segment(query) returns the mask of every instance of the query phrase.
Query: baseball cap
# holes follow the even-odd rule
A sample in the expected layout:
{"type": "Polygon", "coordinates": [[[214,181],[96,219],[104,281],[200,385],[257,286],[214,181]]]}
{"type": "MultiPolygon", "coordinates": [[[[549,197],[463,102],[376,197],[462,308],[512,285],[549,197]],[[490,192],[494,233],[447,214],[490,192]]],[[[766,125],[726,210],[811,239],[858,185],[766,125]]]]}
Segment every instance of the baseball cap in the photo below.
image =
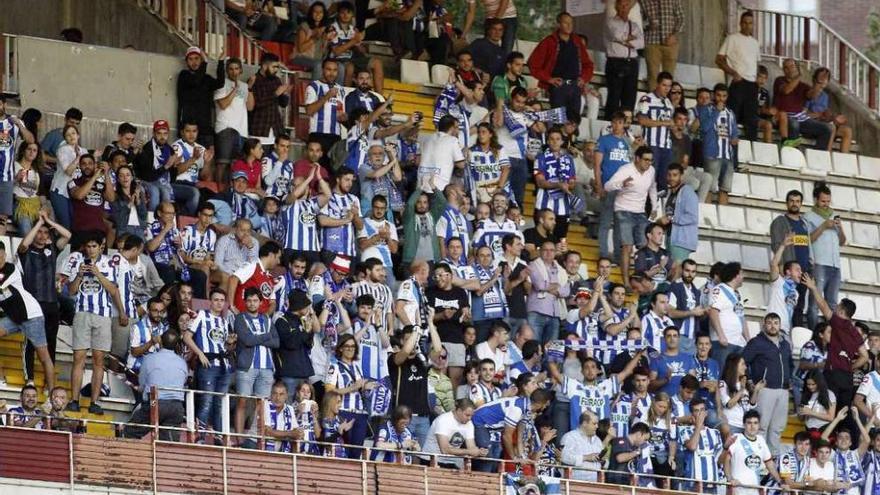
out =
{"type": "Polygon", "coordinates": [[[195,46],[190,46],[187,50],[185,56],[185,58],[189,57],[192,54],[197,54],[203,57],[204,58],[202,51],[199,47],[195,46]]]}
{"type": "Polygon", "coordinates": [[[592,295],[590,290],[586,288],[579,288],[575,296],[575,300],[582,298],[591,299],[592,295]]]}
{"type": "Polygon", "coordinates": [[[154,122],[153,126],[153,130],[154,132],[162,129],[167,130],[171,129],[170,128],[169,123],[165,120],[158,120],[154,122]]]}
{"type": "Polygon", "coordinates": [[[330,264],[329,268],[343,274],[348,274],[350,270],[351,261],[349,257],[341,255],[337,255],[330,264]]]}
{"type": "Polygon", "coordinates": [[[241,178],[248,179],[248,176],[246,172],[242,171],[234,171],[231,176],[232,180],[237,180],[235,179],[241,178]]]}

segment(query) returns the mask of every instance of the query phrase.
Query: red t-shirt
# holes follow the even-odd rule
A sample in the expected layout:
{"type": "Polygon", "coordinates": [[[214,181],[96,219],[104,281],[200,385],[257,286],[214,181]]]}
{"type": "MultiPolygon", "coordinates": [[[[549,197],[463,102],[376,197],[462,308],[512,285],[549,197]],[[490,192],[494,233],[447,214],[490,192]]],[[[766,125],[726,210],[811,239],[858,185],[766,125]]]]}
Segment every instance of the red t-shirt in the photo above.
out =
{"type": "Polygon", "coordinates": [[[77,232],[95,231],[106,232],[107,227],[104,221],[104,204],[105,178],[99,169],[94,174],[101,174],[85,197],[79,200],[73,198],[72,192],[88,182],[90,178],[82,175],[68,182],[68,191],[70,195],[70,201],[72,212],[72,231],[77,232]]]}
{"type": "Polygon", "coordinates": [[[249,163],[243,160],[236,160],[233,164],[232,169],[232,173],[239,171],[245,172],[248,177],[248,185],[252,188],[259,188],[261,181],[262,165],[260,160],[255,160],[249,163]]]}
{"type": "Polygon", "coordinates": [[[244,298],[244,292],[247,288],[254,287],[258,288],[263,298],[262,302],[258,311],[261,314],[266,313],[269,309],[271,301],[275,300],[275,293],[274,288],[275,282],[274,278],[270,272],[265,270],[259,260],[258,260],[245,265],[233,274],[240,281],[233,298],[233,303],[240,312],[245,312],[246,308],[244,298]]]}
{"type": "Polygon", "coordinates": [[[830,370],[839,370],[847,372],[852,372],[851,365],[857,359],[859,349],[863,343],[863,339],[861,334],[852,321],[846,320],[834,313],[829,322],[832,328],[831,335],[831,339],[829,344],[826,368],[830,370]]]}
{"type": "Polygon", "coordinates": [[[790,113],[797,113],[803,111],[808,100],[807,94],[811,87],[803,82],[799,82],[795,89],[790,94],[783,94],[782,89],[786,82],[785,77],[778,77],[774,82],[774,94],[773,105],[778,109],[790,113]]]}
{"type": "MultiPolygon", "coordinates": [[[[302,177],[304,178],[308,176],[312,167],[312,162],[306,159],[301,159],[294,162],[293,171],[294,177],[302,177]]],[[[310,183],[310,190],[311,194],[317,194],[319,191],[319,184],[317,178],[310,183]]],[[[319,173],[322,178],[326,181],[329,181],[330,176],[328,171],[324,166],[320,166],[319,173]]]]}

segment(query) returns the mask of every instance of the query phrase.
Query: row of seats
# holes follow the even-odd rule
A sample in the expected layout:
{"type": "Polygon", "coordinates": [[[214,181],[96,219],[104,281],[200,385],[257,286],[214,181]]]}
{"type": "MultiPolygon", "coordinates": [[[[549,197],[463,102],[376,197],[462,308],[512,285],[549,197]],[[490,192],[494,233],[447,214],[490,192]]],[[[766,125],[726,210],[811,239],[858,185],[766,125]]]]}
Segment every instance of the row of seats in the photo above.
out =
{"type": "MultiPolygon", "coordinates": [[[[804,194],[804,205],[813,205],[812,193],[817,177],[803,180],[750,173],[746,174],[734,174],[731,195],[763,200],[785,201],[785,197],[788,191],[799,190],[804,194]]],[[[832,185],[833,206],[835,210],[871,214],[880,213],[880,190],[840,185],[832,185]]]]}
{"type": "Polygon", "coordinates": [[[740,140],[738,148],[738,159],[740,163],[752,163],[758,165],[791,169],[812,175],[821,176],[829,175],[864,178],[880,182],[880,158],[854,154],[812,149],[807,149],[805,154],[795,147],[780,147],[774,143],[752,142],[745,140],[740,140]]]}

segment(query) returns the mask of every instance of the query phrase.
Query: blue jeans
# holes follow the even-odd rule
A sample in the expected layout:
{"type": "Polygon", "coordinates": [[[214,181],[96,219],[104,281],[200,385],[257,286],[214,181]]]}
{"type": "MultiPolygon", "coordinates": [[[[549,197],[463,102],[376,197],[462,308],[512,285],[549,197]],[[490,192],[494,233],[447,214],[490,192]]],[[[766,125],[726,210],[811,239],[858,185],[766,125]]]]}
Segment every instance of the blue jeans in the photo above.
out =
{"type": "Polygon", "coordinates": [[[742,353],[743,348],[740,346],[729,344],[725,347],[721,346],[718,341],[712,341],[711,357],[717,361],[722,371],[728,355],[735,353],[742,353]]]}
{"type": "Polygon", "coordinates": [[[148,207],[148,211],[155,211],[160,202],[169,202],[173,200],[173,190],[170,184],[157,180],[152,182],[142,181],[141,183],[148,194],[149,198],[148,207]]]}
{"type": "MultiPolygon", "coordinates": [[[[500,439],[501,432],[497,430],[491,430],[484,426],[480,426],[474,425],[474,439],[477,447],[489,449],[486,457],[494,459],[500,459],[502,454],[502,447],[500,439]]],[[[484,460],[473,460],[473,470],[480,472],[497,472],[498,467],[496,462],[484,460]]]]}
{"type": "Polygon", "coordinates": [[[535,339],[540,342],[547,342],[553,340],[557,340],[559,335],[559,318],[550,316],[535,312],[528,312],[527,321],[534,331],[535,339]]]}
{"type": "Polygon", "coordinates": [[[679,344],[679,351],[682,353],[695,354],[696,350],[695,345],[695,339],[683,336],[681,336],[679,344]]]}
{"type": "Polygon", "coordinates": [[[614,205],[617,191],[606,192],[602,200],[599,215],[598,240],[600,252],[600,256],[617,261],[615,258],[619,256],[620,250],[620,231],[616,227],[613,231],[613,252],[609,252],[608,245],[608,238],[615,218],[614,205]]]}
{"type": "Polygon", "coordinates": [[[50,191],[49,199],[54,211],[56,220],[58,223],[69,229],[71,228],[72,220],[72,213],[69,198],[62,195],[54,191],[50,191]]]}
{"type": "Polygon", "coordinates": [[[511,18],[507,18],[501,19],[504,29],[501,45],[504,53],[508,54],[513,51],[515,42],[517,38],[518,20],[516,16],[511,18]]]}
{"type": "Polygon", "coordinates": [[[653,154],[653,163],[656,174],[657,192],[664,191],[666,188],[667,182],[667,178],[666,178],[668,167],[672,160],[672,152],[671,148],[662,148],[653,146],[651,147],[653,154]]]}
{"type": "MultiPolygon", "coordinates": [[[[840,268],[824,265],[813,265],[813,274],[817,288],[832,309],[835,309],[839,298],[839,290],[841,282],[841,273],[840,268]]],[[[817,321],[817,306],[811,292],[808,313],[808,317],[809,321],[813,322],[817,321]]]]}
{"type": "MultiPolygon", "coordinates": [[[[345,442],[348,445],[355,445],[362,446],[367,436],[369,425],[369,418],[367,414],[363,413],[356,413],[348,411],[339,411],[339,421],[344,422],[353,419],[354,421],[352,428],[345,434],[346,439],[345,442]]],[[[349,459],[360,459],[362,453],[362,449],[350,447],[346,447],[346,454],[349,459]]]]}
{"type": "Polygon", "coordinates": [[[517,204],[522,208],[524,204],[524,198],[526,183],[528,179],[528,164],[526,158],[509,158],[510,168],[509,182],[515,199],[517,204]]]}
{"type": "Polygon", "coordinates": [[[570,402],[562,402],[558,400],[553,402],[552,410],[553,426],[557,432],[555,442],[558,446],[564,434],[570,431],[571,423],[571,412],[570,402]]]}
{"type": "Polygon", "coordinates": [[[413,436],[418,442],[420,446],[423,446],[427,440],[431,424],[429,417],[425,416],[419,416],[413,415],[409,424],[409,428],[413,436]]]}
{"type": "MultiPolygon", "coordinates": [[[[200,365],[196,371],[197,390],[227,394],[229,389],[232,378],[232,372],[223,366],[213,366],[205,368],[200,365]]],[[[197,418],[200,422],[207,426],[210,420],[212,426],[215,431],[220,431],[222,428],[222,402],[221,397],[210,394],[198,394],[200,400],[198,401],[197,418]]]]}
{"type": "Polygon", "coordinates": [[[196,216],[200,198],[200,192],[194,185],[180,182],[173,182],[171,186],[175,200],[181,209],[180,212],[189,216],[196,216]]]}
{"type": "Polygon", "coordinates": [[[822,150],[827,150],[829,142],[832,136],[832,129],[830,123],[822,122],[811,118],[801,122],[794,118],[789,118],[789,138],[795,138],[801,135],[815,139],[816,141],[815,149],[822,150]]]}

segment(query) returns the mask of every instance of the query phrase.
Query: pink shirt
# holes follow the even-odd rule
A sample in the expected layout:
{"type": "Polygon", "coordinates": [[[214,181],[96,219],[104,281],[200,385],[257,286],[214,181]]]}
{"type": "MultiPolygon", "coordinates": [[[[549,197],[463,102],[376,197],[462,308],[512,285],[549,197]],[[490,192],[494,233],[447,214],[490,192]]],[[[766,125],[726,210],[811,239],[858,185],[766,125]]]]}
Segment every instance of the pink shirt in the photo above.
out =
{"type": "Polygon", "coordinates": [[[248,185],[252,188],[259,188],[261,179],[262,165],[260,160],[256,160],[250,163],[240,159],[235,161],[232,166],[232,173],[239,171],[242,171],[246,173],[248,177],[248,185]]]}
{"type": "Polygon", "coordinates": [[[655,178],[655,170],[653,166],[643,173],[639,172],[634,163],[629,163],[619,168],[604,186],[607,192],[617,191],[614,208],[615,211],[623,211],[643,214],[645,210],[646,199],[650,196],[653,205],[657,205],[657,192],[655,178]],[[634,180],[625,188],[623,182],[630,177],[634,180]]]}

